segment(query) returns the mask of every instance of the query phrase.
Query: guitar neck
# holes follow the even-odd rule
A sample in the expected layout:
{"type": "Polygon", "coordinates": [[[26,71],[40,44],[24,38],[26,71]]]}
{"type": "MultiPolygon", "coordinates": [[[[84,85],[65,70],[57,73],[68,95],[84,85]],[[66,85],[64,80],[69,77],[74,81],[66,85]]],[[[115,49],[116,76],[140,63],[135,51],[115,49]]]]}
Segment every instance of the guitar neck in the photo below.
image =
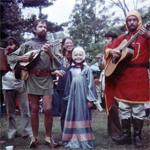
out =
{"type": "MultiPolygon", "coordinates": [[[[51,47],[53,47],[59,44],[61,42],[59,40],[55,40],[55,41],[50,42],[51,47]]],[[[32,54],[32,57],[41,52],[42,50],[42,48],[38,50],[32,54]]]]}
{"type": "Polygon", "coordinates": [[[122,49],[123,50],[130,45],[135,38],[139,35],[139,31],[127,42],[128,43],[124,45],[122,49]]]}

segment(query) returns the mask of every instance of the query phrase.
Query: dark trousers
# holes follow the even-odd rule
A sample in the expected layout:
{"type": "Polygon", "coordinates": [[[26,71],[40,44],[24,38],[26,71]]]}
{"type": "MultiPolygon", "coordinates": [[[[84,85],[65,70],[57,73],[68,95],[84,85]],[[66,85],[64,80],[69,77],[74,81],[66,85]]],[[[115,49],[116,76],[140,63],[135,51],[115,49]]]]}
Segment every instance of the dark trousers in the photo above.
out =
{"type": "Polygon", "coordinates": [[[119,118],[118,107],[118,102],[117,104],[116,100],[114,100],[111,108],[109,112],[108,121],[108,134],[112,136],[113,137],[121,135],[122,133],[120,122],[119,118]]]}
{"type": "Polygon", "coordinates": [[[60,103],[59,97],[57,92],[55,88],[54,91],[52,104],[52,112],[54,116],[60,115],[59,107],[60,103]]]}
{"type": "Polygon", "coordinates": [[[63,131],[65,119],[66,114],[67,106],[68,101],[64,100],[63,99],[64,94],[64,90],[59,90],[57,91],[60,99],[61,105],[61,129],[63,133],[63,131]]]}

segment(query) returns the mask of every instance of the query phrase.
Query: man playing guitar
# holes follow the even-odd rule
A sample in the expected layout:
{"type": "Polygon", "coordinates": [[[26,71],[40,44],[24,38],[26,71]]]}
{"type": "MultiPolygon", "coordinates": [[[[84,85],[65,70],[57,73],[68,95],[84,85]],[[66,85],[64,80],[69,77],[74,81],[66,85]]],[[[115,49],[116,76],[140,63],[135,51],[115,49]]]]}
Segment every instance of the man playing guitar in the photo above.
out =
{"type": "Polygon", "coordinates": [[[27,53],[36,49],[40,49],[39,57],[37,57],[37,61],[28,72],[29,72],[29,77],[26,81],[26,88],[30,98],[31,104],[31,124],[33,133],[33,137],[30,144],[30,147],[37,147],[38,145],[39,140],[38,133],[39,120],[38,116],[39,108],[39,101],[42,96],[43,103],[43,107],[45,116],[45,123],[46,135],[45,140],[46,144],[52,147],[58,146],[60,144],[55,143],[52,137],[51,133],[53,121],[52,108],[51,103],[52,105],[53,84],[53,80],[51,75],[51,71],[57,69],[58,69],[61,64],[61,58],[59,50],[57,46],[53,47],[51,47],[50,43],[46,40],[47,28],[47,24],[45,20],[35,20],[33,24],[33,32],[35,36],[35,38],[21,45],[19,49],[18,49],[13,53],[11,55],[9,61],[10,61],[10,65],[15,68],[16,64],[22,62],[30,62],[33,56],[32,53],[27,53]]]}
{"type": "MultiPolygon", "coordinates": [[[[142,26],[142,22],[141,17],[138,11],[132,11],[127,14],[126,21],[126,27],[128,31],[128,35],[122,35],[120,36],[109,45],[105,47],[105,58],[106,62],[105,67],[105,74],[107,67],[108,63],[107,61],[110,57],[115,65],[115,59],[120,58],[122,54],[120,50],[116,49],[125,38],[128,42],[138,31],[139,34],[132,42],[129,46],[133,48],[134,53],[132,59],[129,61],[124,70],[119,77],[115,83],[115,87],[112,95],[114,99],[118,100],[120,113],[120,117],[122,122],[122,134],[120,137],[116,137],[112,138],[112,139],[120,144],[131,144],[131,118],[133,118],[134,136],[133,134],[134,139],[134,143],[136,147],[143,147],[143,145],[141,141],[141,132],[143,125],[145,113],[144,107],[144,103],[150,102],[149,101],[149,81],[148,76],[147,65],[149,57],[150,37],[150,33],[142,26]]],[[[106,97],[107,107],[107,112],[111,108],[112,102],[110,98],[106,97]]],[[[107,77],[109,82],[114,82],[112,78],[107,77]]],[[[105,87],[108,88],[110,87],[105,87]]]]}

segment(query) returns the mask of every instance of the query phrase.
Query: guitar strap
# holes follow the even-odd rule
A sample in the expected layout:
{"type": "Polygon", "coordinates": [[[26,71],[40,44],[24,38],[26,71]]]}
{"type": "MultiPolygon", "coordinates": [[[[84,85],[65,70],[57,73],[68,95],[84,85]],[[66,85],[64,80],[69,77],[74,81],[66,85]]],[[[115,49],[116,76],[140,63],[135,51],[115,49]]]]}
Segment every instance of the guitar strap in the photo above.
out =
{"type": "Polygon", "coordinates": [[[125,35],[123,39],[123,40],[126,39],[129,34],[129,33],[125,35]]]}

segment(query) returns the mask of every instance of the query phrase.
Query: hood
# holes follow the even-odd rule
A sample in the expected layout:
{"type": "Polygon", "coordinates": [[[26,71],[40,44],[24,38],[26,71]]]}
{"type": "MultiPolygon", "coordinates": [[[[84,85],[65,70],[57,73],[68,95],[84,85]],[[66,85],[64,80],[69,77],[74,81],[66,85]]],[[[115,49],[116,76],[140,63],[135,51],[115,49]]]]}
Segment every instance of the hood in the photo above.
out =
{"type": "MultiPolygon", "coordinates": [[[[142,21],[140,13],[137,11],[136,10],[128,12],[126,19],[127,22],[127,19],[129,16],[133,16],[132,15],[137,17],[138,19],[138,24],[137,31],[142,25],[142,21]]],[[[126,24],[126,28],[129,32],[127,25],[127,23],[126,24]]]]}

